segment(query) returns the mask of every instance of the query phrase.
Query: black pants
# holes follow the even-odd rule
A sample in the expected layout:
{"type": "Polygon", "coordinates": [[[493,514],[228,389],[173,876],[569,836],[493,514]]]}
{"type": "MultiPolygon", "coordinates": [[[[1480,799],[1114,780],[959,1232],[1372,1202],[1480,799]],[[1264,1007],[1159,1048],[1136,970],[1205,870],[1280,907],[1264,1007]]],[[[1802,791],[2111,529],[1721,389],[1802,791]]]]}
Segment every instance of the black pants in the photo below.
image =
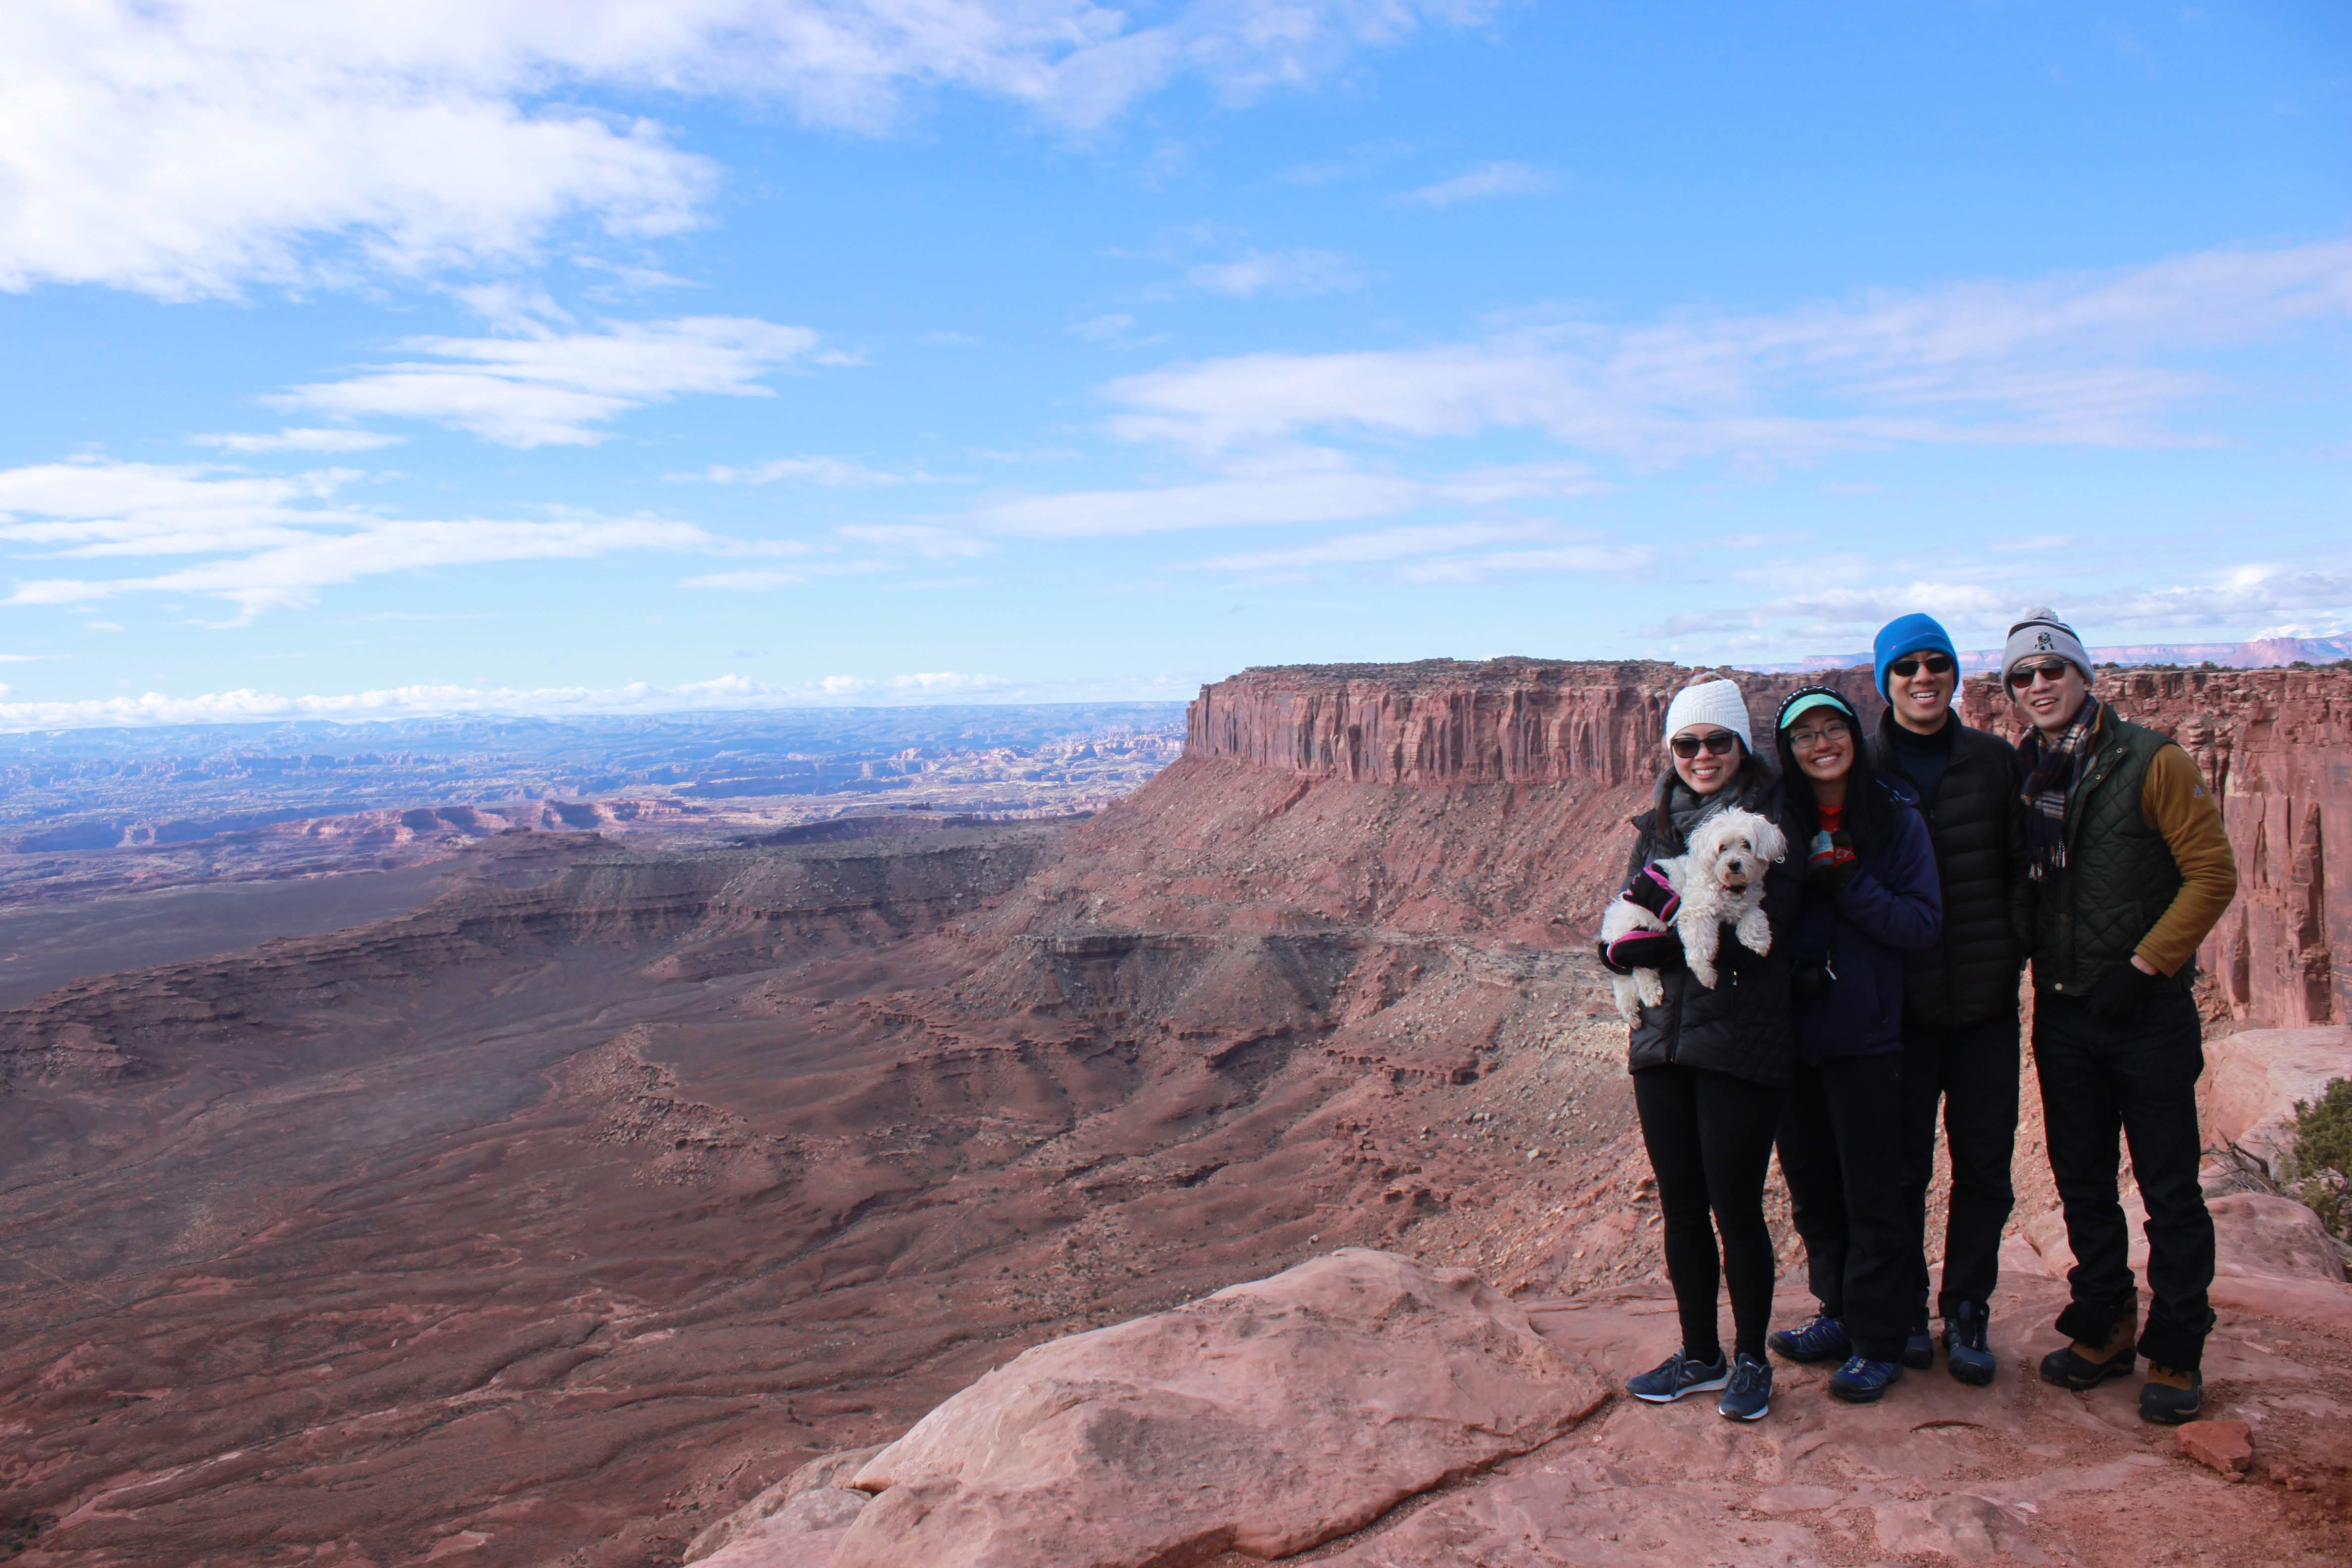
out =
{"type": "Polygon", "coordinates": [[[2129,1228],[2118,1198],[2119,1131],[2128,1142],[2135,1175],[2147,1211],[2149,1315],[2137,1348],[2157,1365],[2197,1369],[2212,1317],[2207,1295],[2216,1263],[2214,1231],[2200,1184],[2200,1139],[2194,1087],[2202,1068],[2201,1024],[2188,993],[2167,990],[2149,996],[2137,1017],[2123,1026],[2100,1024],[2084,1000],[2042,992],[2036,997],[2034,1043],[2051,1162],[2075,1261],[2069,1279],[2073,1301],[2058,1326],[2071,1337],[2095,1342],[2137,1301],[2128,1263],[2129,1228]]]}
{"type": "Polygon", "coordinates": [[[1857,1352],[1873,1360],[1892,1361],[1900,1356],[1916,1305],[1906,1213],[1902,1054],[1891,1051],[1871,1056],[1825,1058],[1817,1064],[1797,1063],[1779,1134],[1780,1159],[1792,1200],[1792,1218],[1807,1247],[1809,1281],[1826,1315],[1842,1319],[1857,1352]]]}
{"type": "Polygon", "coordinates": [[[1712,1071],[1668,1064],[1633,1073],[1636,1105],[1663,1210],[1664,1252],[1679,1310],[1685,1352],[1706,1361],[1717,1351],[1717,1282],[1727,1279],[1738,1351],[1763,1359],[1776,1274],[1774,1249],[1761,1204],[1771,1146],[1784,1096],[1782,1090],[1712,1071]],[[1721,1238],[1721,1270],[1718,1274],[1717,1231],[1721,1238]]]}
{"type": "Polygon", "coordinates": [[[1903,1058],[1904,1132],[1906,1181],[1905,1198],[1914,1297],[1927,1288],[1924,1203],[1932,1174],[1939,1100],[1951,1166],[1951,1184],[1937,1314],[1948,1318],[1958,1302],[1988,1306],[1997,1282],[2000,1237],[2014,1204],[2011,1173],[2020,1101],[2020,1023],[2014,1010],[2004,1016],[1951,1030],[1906,1030],[1903,1058]]]}

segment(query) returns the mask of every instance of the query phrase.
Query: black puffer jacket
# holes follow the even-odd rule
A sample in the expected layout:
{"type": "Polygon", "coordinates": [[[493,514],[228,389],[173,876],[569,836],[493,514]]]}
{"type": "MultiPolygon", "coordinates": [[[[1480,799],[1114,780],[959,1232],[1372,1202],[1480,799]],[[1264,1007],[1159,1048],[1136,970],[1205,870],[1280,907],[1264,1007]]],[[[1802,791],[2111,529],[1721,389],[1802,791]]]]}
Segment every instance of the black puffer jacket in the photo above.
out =
{"type": "MultiPolygon", "coordinates": [[[[1905,976],[1905,1024],[1912,1029],[1954,1029],[1979,1023],[2018,1008],[2021,955],[2011,909],[2023,877],[2023,830],[2018,752],[1998,735],[1967,727],[1954,714],[1951,754],[1933,795],[1920,804],[1935,849],[1943,900],[1942,939],[1935,947],[1911,959],[1905,976]]],[[[1900,775],[1890,709],[1871,739],[1872,764],[1884,774],[1900,775]]]]}
{"type": "MultiPolygon", "coordinates": [[[[1658,1006],[1643,1008],[1631,1030],[1628,1061],[1633,1071],[1671,1063],[1709,1069],[1769,1086],[1784,1087],[1790,1080],[1792,1053],[1790,934],[1801,887],[1801,864],[1793,854],[1767,872],[1763,907],[1774,936],[1769,955],[1750,954],[1727,931],[1718,949],[1718,987],[1709,991],[1680,965],[1663,972],[1664,999],[1658,1006]]],[[[1685,847],[1666,815],[1664,802],[1675,777],[1670,768],[1659,783],[1653,809],[1631,819],[1638,836],[1628,866],[1627,883],[1647,864],[1684,853],[1685,847]]],[[[1741,791],[1736,804],[1788,827],[1778,777],[1753,765],[1732,787],[1741,791]]]]}

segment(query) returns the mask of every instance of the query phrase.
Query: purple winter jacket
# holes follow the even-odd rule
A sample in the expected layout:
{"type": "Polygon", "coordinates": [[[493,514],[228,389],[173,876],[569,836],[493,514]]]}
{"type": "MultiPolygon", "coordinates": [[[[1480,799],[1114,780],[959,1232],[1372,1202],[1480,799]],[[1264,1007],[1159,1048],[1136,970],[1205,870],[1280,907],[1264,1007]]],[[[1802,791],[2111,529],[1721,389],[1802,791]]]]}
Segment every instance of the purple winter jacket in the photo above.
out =
{"type": "MultiPolygon", "coordinates": [[[[1881,775],[1877,783],[1895,798],[1892,830],[1864,857],[1857,873],[1834,895],[1810,884],[1803,886],[1791,931],[1797,970],[1825,968],[1829,982],[1820,995],[1808,998],[1801,989],[1791,1016],[1798,1060],[1880,1054],[1901,1049],[1905,974],[1908,955],[1931,949],[1940,938],[1942,913],[1939,882],[1933,845],[1914,793],[1903,781],[1881,775]]],[[[1801,851],[1792,844],[1792,859],[1801,851]]]]}

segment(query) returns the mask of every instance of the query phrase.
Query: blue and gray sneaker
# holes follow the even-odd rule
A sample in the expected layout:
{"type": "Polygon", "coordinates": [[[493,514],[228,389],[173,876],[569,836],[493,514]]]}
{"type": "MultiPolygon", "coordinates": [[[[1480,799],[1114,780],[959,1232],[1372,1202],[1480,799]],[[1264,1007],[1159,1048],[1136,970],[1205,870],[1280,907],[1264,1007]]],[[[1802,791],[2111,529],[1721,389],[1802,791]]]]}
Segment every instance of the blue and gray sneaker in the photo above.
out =
{"type": "Polygon", "coordinates": [[[1686,1359],[1679,1350],[1666,1358],[1656,1369],[1629,1379],[1626,1385],[1629,1394],[1648,1403],[1670,1403],[1688,1394],[1723,1389],[1730,1380],[1729,1372],[1719,1350],[1712,1363],[1686,1359]]]}
{"type": "Polygon", "coordinates": [[[1772,1384],[1772,1372],[1766,1361],[1740,1352],[1736,1357],[1728,1385],[1719,1403],[1718,1411],[1725,1418],[1746,1421],[1760,1420],[1769,1412],[1772,1384]]]}
{"type": "Polygon", "coordinates": [[[1900,1361],[1876,1361],[1856,1354],[1848,1359],[1828,1379],[1829,1388],[1833,1396],[1849,1403],[1874,1403],[1880,1399],[1889,1385],[1902,1378],[1905,1368],[1900,1361]]]}
{"type": "Polygon", "coordinates": [[[1802,1364],[1842,1360],[1852,1354],[1848,1334],[1840,1320],[1823,1313],[1796,1329],[1775,1331],[1768,1337],[1769,1349],[1787,1359],[1802,1364]]]}

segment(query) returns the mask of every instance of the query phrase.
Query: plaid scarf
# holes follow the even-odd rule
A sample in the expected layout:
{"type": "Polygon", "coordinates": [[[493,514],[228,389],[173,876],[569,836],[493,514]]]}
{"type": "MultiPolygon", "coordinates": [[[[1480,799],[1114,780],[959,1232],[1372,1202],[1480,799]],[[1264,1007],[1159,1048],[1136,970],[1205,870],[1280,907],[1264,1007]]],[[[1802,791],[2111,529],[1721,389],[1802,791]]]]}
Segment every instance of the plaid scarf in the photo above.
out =
{"type": "Polygon", "coordinates": [[[2037,730],[2031,731],[2019,750],[2028,771],[2021,793],[2026,810],[2026,829],[2030,879],[2039,881],[2054,878],[2065,866],[2064,822],[2068,801],[2081,759],[2087,751],[2101,713],[2101,704],[2095,696],[2087,696],[2081,710],[2053,745],[2037,730]]]}

